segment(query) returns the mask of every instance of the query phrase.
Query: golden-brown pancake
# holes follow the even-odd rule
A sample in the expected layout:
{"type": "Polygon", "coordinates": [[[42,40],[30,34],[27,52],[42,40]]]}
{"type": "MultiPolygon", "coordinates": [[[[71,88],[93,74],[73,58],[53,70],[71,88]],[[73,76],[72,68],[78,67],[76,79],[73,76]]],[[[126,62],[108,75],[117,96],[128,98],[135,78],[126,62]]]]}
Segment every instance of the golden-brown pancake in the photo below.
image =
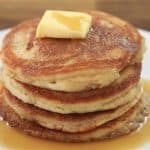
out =
{"type": "Polygon", "coordinates": [[[4,65],[3,74],[4,85],[3,94],[0,94],[0,114],[8,123],[12,127],[14,127],[30,135],[47,139],[70,142],[77,142],[111,138],[129,133],[134,130],[140,127],[141,123],[143,123],[146,117],[150,112],[150,100],[143,100],[142,95],[142,88],[139,82],[141,69],[141,63],[144,45],[143,39],[136,29],[130,24],[114,16],[98,11],[86,12],[92,16],[92,22],[91,27],[85,39],[36,38],[35,34],[40,18],[35,19],[23,22],[12,29],[6,36],[3,42],[2,53],[2,57],[4,65]]]}
{"type": "Polygon", "coordinates": [[[14,96],[6,89],[4,91],[4,96],[5,100],[10,107],[18,114],[21,118],[36,122],[42,126],[51,129],[53,129],[61,131],[74,133],[77,132],[83,132],[87,131],[92,130],[107,122],[115,119],[119,117],[125,113],[130,109],[141,99],[141,95],[138,96],[140,97],[137,97],[130,102],[122,106],[116,108],[112,110],[102,111],[90,113],[78,114],[68,114],[66,115],[43,110],[44,109],[40,109],[32,105],[25,103],[24,103],[19,99],[14,96]]]}
{"type": "Polygon", "coordinates": [[[118,79],[110,85],[106,87],[102,88],[79,92],[60,92],[45,89],[26,84],[25,84],[14,79],[4,70],[3,75],[5,87],[14,95],[26,103],[32,104],[40,108],[59,113],[67,114],[68,113],[80,113],[91,112],[101,110],[106,110],[115,108],[128,102],[133,100],[137,96],[141,93],[141,86],[136,84],[138,83],[140,78],[141,64],[135,64],[137,65],[132,65],[123,70],[119,79],[118,79]]]}
{"type": "Polygon", "coordinates": [[[84,90],[94,88],[107,86],[115,80],[120,77],[120,73],[124,68],[130,64],[141,61],[142,54],[143,50],[143,39],[136,29],[128,23],[120,19],[105,13],[97,11],[88,12],[92,17],[92,25],[90,31],[85,39],[66,39],[44,38],[40,39],[35,37],[36,28],[38,23],[39,23],[39,19],[35,19],[30,21],[27,21],[13,28],[7,35],[4,40],[2,49],[3,59],[5,65],[5,69],[8,69],[11,75],[16,79],[37,86],[54,90],[72,92],[84,90]]]}
{"type": "Polygon", "coordinates": [[[5,101],[1,96],[0,103],[0,109],[1,109],[0,113],[4,120],[6,120],[11,127],[14,127],[30,135],[46,139],[53,140],[69,142],[76,142],[96,140],[101,139],[105,139],[114,138],[114,137],[130,133],[130,132],[135,130],[140,127],[142,122],[142,125],[145,119],[145,116],[149,114],[149,112],[144,113],[144,109],[143,104],[141,101],[137,104],[131,109],[123,115],[120,117],[101,126],[93,130],[87,132],[81,133],[70,133],[53,130],[46,128],[43,127],[34,122],[25,120],[20,118],[5,102],[5,101]]]}

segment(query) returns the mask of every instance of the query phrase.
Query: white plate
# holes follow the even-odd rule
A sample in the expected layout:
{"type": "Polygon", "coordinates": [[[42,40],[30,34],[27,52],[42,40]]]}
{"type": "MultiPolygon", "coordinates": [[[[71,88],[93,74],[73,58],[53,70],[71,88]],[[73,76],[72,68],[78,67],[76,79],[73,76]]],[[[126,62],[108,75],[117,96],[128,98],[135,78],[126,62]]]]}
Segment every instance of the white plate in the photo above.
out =
{"type": "MultiPolygon", "coordinates": [[[[141,33],[145,38],[146,47],[147,51],[146,50],[145,56],[143,62],[142,78],[149,79],[150,79],[150,68],[149,70],[150,66],[149,68],[150,62],[150,32],[148,31],[143,30],[139,30],[141,33]]],[[[145,145],[143,142],[143,146],[142,144],[138,149],[135,150],[150,150],[150,143],[145,142],[145,145]]],[[[9,30],[3,30],[1,31],[0,32],[0,46],[1,48],[2,40],[4,36],[8,31],[9,30]]],[[[58,144],[55,144],[55,146],[52,144],[53,150],[53,148],[59,146],[60,143],[56,143],[58,144]]],[[[5,147],[4,148],[1,144],[0,146],[0,150],[6,150],[5,147]]],[[[0,62],[0,67],[1,69],[2,65],[0,62]]],[[[125,143],[123,144],[127,144],[129,143],[125,143]]],[[[69,146],[70,147],[69,145],[67,148],[67,150],[69,146]]],[[[149,136],[150,136],[150,135],[148,132],[149,136]]],[[[95,146],[94,150],[96,148],[95,146]]],[[[125,150],[124,148],[123,150],[125,150]]],[[[118,145],[117,146],[118,148],[118,145]]]]}

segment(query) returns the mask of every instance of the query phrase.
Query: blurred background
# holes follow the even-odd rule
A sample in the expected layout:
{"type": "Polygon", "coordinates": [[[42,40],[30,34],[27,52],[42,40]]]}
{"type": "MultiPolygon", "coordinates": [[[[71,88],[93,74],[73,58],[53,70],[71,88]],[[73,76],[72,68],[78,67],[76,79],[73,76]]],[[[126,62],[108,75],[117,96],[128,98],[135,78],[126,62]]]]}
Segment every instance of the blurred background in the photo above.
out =
{"type": "Polygon", "coordinates": [[[150,0],[0,0],[0,29],[7,28],[12,26],[22,21],[23,20],[32,18],[38,16],[42,15],[45,9],[49,9],[74,10],[101,10],[115,15],[125,19],[127,20],[136,26],[143,29],[150,30],[150,0]]]}

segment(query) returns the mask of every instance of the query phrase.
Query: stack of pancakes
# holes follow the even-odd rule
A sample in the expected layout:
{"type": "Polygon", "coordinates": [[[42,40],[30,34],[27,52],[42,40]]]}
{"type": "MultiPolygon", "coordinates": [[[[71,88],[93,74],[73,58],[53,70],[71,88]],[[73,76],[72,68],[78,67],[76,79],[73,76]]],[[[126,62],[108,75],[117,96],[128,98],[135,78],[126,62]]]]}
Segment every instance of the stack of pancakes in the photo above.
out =
{"type": "Polygon", "coordinates": [[[2,57],[4,65],[3,70],[3,78],[4,84],[3,97],[0,102],[1,114],[6,121],[13,127],[15,127],[31,135],[53,140],[77,142],[101,139],[111,138],[129,133],[139,127],[147,114],[144,110],[146,106],[142,98],[142,88],[139,82],[140,78],[142,54],[143,54],[143,39],[134,27],[128,23],[106,13],[93,11],[88,13],[92,16],[92,25],[90,31],[85,39],[74,39],[36,38],[35,35],[39,19],[30,20],[16,26],[8,33],[3,42],[2,53],[2,57]]]}

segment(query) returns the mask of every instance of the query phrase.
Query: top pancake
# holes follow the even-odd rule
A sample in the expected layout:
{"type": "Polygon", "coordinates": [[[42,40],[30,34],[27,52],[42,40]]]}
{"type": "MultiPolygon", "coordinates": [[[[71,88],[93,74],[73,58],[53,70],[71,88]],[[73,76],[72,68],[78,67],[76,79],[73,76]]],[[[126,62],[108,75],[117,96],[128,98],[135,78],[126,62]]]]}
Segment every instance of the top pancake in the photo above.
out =
{"type": "Polygon", "coordinates": [[[94,11],[88,12],[92,17],[92,25],[90,31],[85,39],[66,39],[44,38],[40,39],[35,37],[36,28],[40,19],[36,19],[22,23],[12,29],[5,38],[3,44],[3,59],[4,63],[9,71],[13,74],[14,78],[24,82],[38,86],[55,90],[72,92],[84,90],[90,88],[101,87],[105,86],[109,84],[119,77],[119,73],[123,68],[132,63],[139,61],[140,56],[142,52],[142,38],[134,27],[128,23],[108,14],[101,12],[94,11]]]}

